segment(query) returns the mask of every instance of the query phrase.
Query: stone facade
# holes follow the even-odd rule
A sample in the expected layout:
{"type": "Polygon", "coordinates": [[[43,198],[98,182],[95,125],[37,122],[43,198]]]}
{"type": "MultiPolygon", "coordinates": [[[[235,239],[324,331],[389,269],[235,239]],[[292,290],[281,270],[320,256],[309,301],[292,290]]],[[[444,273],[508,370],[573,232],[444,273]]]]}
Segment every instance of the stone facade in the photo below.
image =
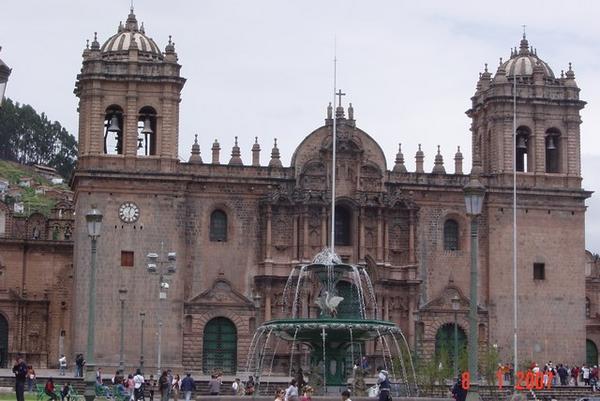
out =
{"type": "MultiPolygon", "coordinates": [[[[118,363],[119,288],[128,288],[125,312],[125,360],[134,365],[140,355],[139,311],[146,312],[144,345],[146,366],[157,365],[156,336],[162,315],[162,365],[202,371],[204,328],[213,317],[225,317],[235,325],[237,337],[237,366],[243,371],[254,327],[281,314],[281,296],[291,268],[308,261],[330,242],[332,136],[333,118],[337,123],[336,205],[339,224],[336,251],[344,261],[367,266],[378,296],[378,316],[398,323],[416,350],[430,356],[434,351],[437,329],[454,320],[449,300],[456,295],[460,297],[459,324],[466,333],[467,323],[470,254],[469,221],[465,211],[463,188],[470,178],[463,174],[460,150],[455,156],[455,173],[447,173],[439,149],[433,173],[423,172],[423,151],[416,152],[417,172],[407,172],[401,151],[391,171],[376,140],[356,126],[353,107],[329,106],[324,125],[309,134],[297,147],[289,167],[282,166],[275,143],[268,166],[260,166],[258,142],[252,149],[252,165],[247,165],[236,142],[228,164],[221,163],[220,143],[213,143],[211,162],[203,162],[196,142],[188,163],[178,161],[178,106],[184,81],[172,42],[161,53],[138,25],[132,10],[126,24],[101,47],[96,39],[83,55],[83,67],[75,89],[80,100],[79,161],[72,183],[75,193],[74,274],[72,327],[72,352],[85,350],[87,319],[87,285],[89,278],[90,248],[84,216],[95,205],[104,215],[103,228],[98,243],[96,355],[99,364],[112,367],[118,363]],[[159,302],[159,279],[147,272],[145,254],[177,252],[177,272],[170,276],[167,299],[159,302]],[[130,220],[119,211],[125,202],[134,203],[140,212],[130,220]],[[106,143],[116,137],[116,155],[106,143]]],[[[521,357],[579,363],[584,358],[586,331],[584,309],[584,200],[591,194],[581,189],[579,150],[579,110],[583,107],[572,71],[557,79],[524,41],[493,77],[487,70],[480,77],[471,110],[474,164],[487,191],[479,233],[479,328],[481,348],[497,343],[503,358],[510,358],[512,341],[512,154],[517,153],[518,212],[519,330],[521,357]],[[512,151],[512,86],[515,78],[518,82],[519,149],[512,151]]],[[[309,316],[315,307],[306,302],[309,316]]],[[[307,289],[307,300],[317,295],[307,289]]]]}
{"type": "Polygon", "coordinates": [[[5,368],[18,353],[23,353],[29,363],[39,367],[56,366],[61,353],[68,355],[72,332],[71,327],[73,277],[73,242],[70,238],[73,225],[71,201],[59,201],[49,217],[35,213],[28,217],[16,216],[4,203],[0,202],[0,214],[3,218],[3,228],[0,240],[0,363],[5,368]]]}

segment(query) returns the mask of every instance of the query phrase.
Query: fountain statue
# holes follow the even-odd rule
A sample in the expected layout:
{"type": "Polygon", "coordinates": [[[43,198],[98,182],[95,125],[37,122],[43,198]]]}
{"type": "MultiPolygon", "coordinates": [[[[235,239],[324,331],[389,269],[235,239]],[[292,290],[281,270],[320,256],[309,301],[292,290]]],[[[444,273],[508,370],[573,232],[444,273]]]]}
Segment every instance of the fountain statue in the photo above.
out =
{"type": "MultiPolygon", "coordinates": [[[[327,248],[318,253],[311,264],[298,266],[291,271],[283,292],[282,317],[265,322],[257,328],[250,346],[247,365],[248,373],[260,377],[263,387],[273,374],[273,362],[283,343],[289,351],[289,377],[294,372],[304,368],[307,373],[309,384],[322,394],[330,392],[338,393],[352,384],[357,393],[365,392],[365,378],[366,373],[359,362],[367,353],[367,348],[376,350],[377,354],[369,356],[386,368],[401,395],[416,395],[417,391],[413,365],[405,366],[405,361],[412,361],[402,355],[409,350],[405,337],[399,328],[392,322],[380,319],[373,284],[364,267],[343,263],[331,249],[327,248]],[[368,341],[375,344],[367,347],[368,341]]],[[[259,392],[261,383],[256,385],[259,392]]]]}

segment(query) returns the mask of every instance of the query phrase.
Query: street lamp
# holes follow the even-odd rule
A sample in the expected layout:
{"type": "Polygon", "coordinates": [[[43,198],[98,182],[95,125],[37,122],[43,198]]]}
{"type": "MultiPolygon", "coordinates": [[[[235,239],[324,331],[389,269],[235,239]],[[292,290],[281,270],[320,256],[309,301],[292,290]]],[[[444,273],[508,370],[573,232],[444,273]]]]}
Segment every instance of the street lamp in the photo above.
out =
{"type": "MultiPolygon", "coordinates": [[[[152,252],[147,254],[147,269],[149,273],[159,275],[159,294],[158,317],[158,338],[157,361],[157,373],[160,377],[161,371],[161,351],[162,329],[162,300],[167,298],[167,291],[169,288],[169,284],[166,280],[166,276],[174,274],[176,271],[176,252],[167,252],[164,259],[161,259],[157,253],[152,252]]],[[[163,249],[164,245],[161,241],[161,254],[163,254],[163,249]]]]}
{"type": "Polygon", "coordinates": [[[97,240],[100,235],[103,214],[92,204],[92,209],[85,215],[87,226],[89,236],[91,240],[91,259],[90,270],[88,312],[88,328],[87,349],[86,376],[85,378],[86,386],[84,394],[86,401],[93,401],[95,397],[96,376],[95,371],[94,352],[95,330],[95,310],[96,290],[95,286],[96,276],[96,250],[97,240]]]}
{"type": "Polygon", "coordinates": [[[471,279],[470,286],[469,332],[469,341],[468,366],[470,377],[470,384],[467,396],[467,401],[477,401],[481,399],[478,393],[478,371],[477,367],[478,363],[478,313],[477,309],[478,303],[477,299],[478,291],[478,218],[482,211],[483,202],[485,194],[485,188],[478,179],[478,175],[472,171],[469,183],[464,188],[464,192],[466,211],[471,219],[471,266],[470,275],[471,279]]]}
{"type": "Polygon", "coordinates": [[[144,330],[145,312],[140,312],[141,326],[140,350],[140,358],[139,362],[140,370],[143,374],[144,356],[144,330]]]}
{"type": "MultiPolygon", "coordinates": [[[[2,105],[6,88],[8,79],[11,73],[11,69],[0,59],[0,108],[2,105]]],[[[0,52],[2,48],[0,46],[0,52]]]]}
{"type": "Polygon", "coordinates": [[[124,305],[127,298],[127,288],[119,288],[119,299],[121,303],[120,327],[120,348],[119,367],[121,371],[124,371],[124,305]]]}
{"type": "Polygon", "coordinates": [[[454,315],[454,367],[453,365],[454,371],[454,377],[457,378],[458,376],[458,337],[457,316],[457,312],[460,307],[460,298],[456,294],[451,300],[452,308],[454,315]]]}

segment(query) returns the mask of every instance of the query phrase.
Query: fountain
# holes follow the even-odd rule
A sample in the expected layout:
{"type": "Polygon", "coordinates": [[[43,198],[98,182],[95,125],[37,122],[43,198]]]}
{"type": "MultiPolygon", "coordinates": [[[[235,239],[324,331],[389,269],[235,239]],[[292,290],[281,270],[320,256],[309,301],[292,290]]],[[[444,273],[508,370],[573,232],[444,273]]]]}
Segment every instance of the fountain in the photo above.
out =
{"type": "Polygon", "coordinates": [[[293,377],[303,369],[309,375],[308,383],[321,394],[338,393],[350,383],[354,383],[355,396],[364,390],[364,380],[359,361],[367,354],[367,349],[377,349],[377,355],[370,355],[371,362],[375,360],[390,373],[390,379],[395,385],[396,395],[417,396],[416,379],[406,340],[400,329],[392,322],[378,319],[378,310],[373,285],[364,267],[344,264],[331,249],[327,248],[319,253],[311,264],[298,266],[291,271],[284,289],[282,304],[284,318],[267,321],[258,327],[252,340],[248,356],[247,371],[258,378],[257,391],[271,380],[273,373],[273,362],[282,343],[289,345],[289,376],[293,377]],[[309,298],[311,294],[318,294],[313,301],[309,298]]]}

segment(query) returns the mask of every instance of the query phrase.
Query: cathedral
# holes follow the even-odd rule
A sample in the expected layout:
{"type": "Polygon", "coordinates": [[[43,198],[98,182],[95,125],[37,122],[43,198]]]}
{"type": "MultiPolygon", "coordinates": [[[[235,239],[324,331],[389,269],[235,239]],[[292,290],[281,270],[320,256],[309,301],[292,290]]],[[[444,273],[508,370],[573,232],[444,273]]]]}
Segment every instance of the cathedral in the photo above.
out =
{"type": "MultiPolygon", "coordinates": [[[[376,140],[378,134],[361,131],[352,104],[339,103],[324,108],[324,122],[299,142],[288,167],[282,164],[276,141],[265,161],[258,140],[247,154],[235,143],[229,155],[215,139],[209,157],[194,142],[188,162],[179,160],[179,96],[185,83],[174,44],[170,38],[163,51],[138,23],[133,9],[114,35],[101,43],[97,37],[83,50],[83,64],[74,89],[79,101],[78,164],[70,185],[74,191],[71,276],[61,282],[70,289],[61,336],[67,356],[86,351],[91,250],[85,216],[94,207],[103,214],[102,230],[97,242],[95,363],[112,369],[118,365],[121,312],[124,305],[125,365],[136,366],[142,354],[146,367],[162,366],[208,373],[217,367],[229,375],[244,371],[253,331],[263,322],[282,317],[282,294],[291,269],[310,262],[317,253],[333,241],[338,255],[344,262],[364,266],[372,277],[381,318],[395,322],[403,330],[414,353],[428,357],[445,346],[453,333],[455,313],[461,342],[467,342],[470,274],[470,223],[466,213],[463,188],[469,181],[471,167],[464,169],[459,148],[449,169],[438,148],[432,172],[424,170],[424,150],[416,151],[416,171],[407,171],[401,149],[390,166],[376,140]],[[337,126],[336,177],[331,176],[334,120],[337,126]],[[331,209],[335,208],[335,238],[330,238],[331,209]],[[331,180],[336,182],[336,204],[331,203],[331,180]]],[[[493,74],[487,67],[479,76],[470,109],[473,169],[487,190],[479,227],[478,331],[481,350],[496,346],[504,362],[512,359],[513,317],[513,167],[517,170],[518,339],[520,360],[551,360],[580,364],[593,355],[600,333],[593,330],[597,300],[586,294],[586,274],[598,276],[595,262],[585,250],[585,200],[592,194],[582,188],[580,157],[580,110],[584,107],[571,65],[559,75],[530,47],[525,35],[493,74]],[[517,138],[513,148],[513,98],[516,87],[517,138]]],[[[56,341],[52,334],[47,345],[48,365],[55,365],[56,341]]],[[[274,369],[286,370],[286,355],[280,355],[274,369]]],[[[305,289],[307,300],[318,296],[305,289]]]]}

